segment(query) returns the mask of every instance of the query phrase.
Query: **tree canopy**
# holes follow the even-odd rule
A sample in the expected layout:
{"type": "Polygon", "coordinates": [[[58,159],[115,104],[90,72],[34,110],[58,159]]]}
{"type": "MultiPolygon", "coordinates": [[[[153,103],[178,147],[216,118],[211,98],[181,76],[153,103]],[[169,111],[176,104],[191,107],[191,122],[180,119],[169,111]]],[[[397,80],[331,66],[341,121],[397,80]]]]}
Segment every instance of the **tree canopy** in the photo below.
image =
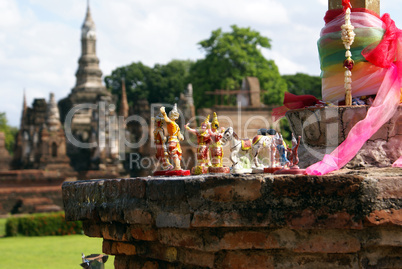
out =
{"type": "Polygon", "coordinates": [[[157,64],[152,68],[145,65],[140,62],[135,63],[115,69],[110,76],[105,76],[105,83],[107,88],[114,94],[121,98],[122,82],[123,77],[125,82],[128,102],[130,106],[133,106],[138,99],[146,99],[151,103],[165,102],[174,103],[176,98],[185,90],[187,81],[186,80],[192,62],[188,60],[173,60],[165,65],[157,64]]]}
{"type": "Polygon", "coordinates": [[[312,76],[305,74],[302,73],[298,73],[294,75],[284,75],[282,76],[283,78],[286,82],[288,87],[288,91],[291,93],[298,95],[305,95],[307,94],[312,95],[318,98],[319,99],[321,99],[321,84],[322,86],[321,78],[318,76],[312,76]]]}
{"type": "Polygon", "coordinates": [[[240,89],[243,78],[247,76],[257,77],[259,79],[261,88],[263,91],[262,95],[264,103],[269,104],[282,104],[284,93],[286,89],[286,83],[281,77],[274,61],[265,59],[261,52],[261,48],[270,49],[271,45],[269,38],[261,36],[260,33],[249,28],[242,28],[232,25],[231,32],[223,32],[220,28],[212,32],[211,37],[198,43],[201,49],[206,53],[206,57],[197,61],[192,67],[190,71],[190,80],[193,85],[195,104],[199,107],[208,107],[213,105],[212,100],[205,92],[220,89],[233,90],[240,89]]]}
{"type": "Polygon", "coordinates": [[[17,134],[18,130],[16,127],[11,127],[13,126],[8,125],[8,121],[6,117],[6,113],[4,112],[0,112],[0,132],[4,132],[5,136],[5,146],[6,148],[9,152],[11,154],[13,153],[15,140],[15,135],[17,134]]]}
{"type": "Polygon", "coordinates": [[[321,99],[321,81],[320,77],[300,73],[281,76],[274,61],[266,59],[262,53],[262,49],[271,49],[271,40],[258,32],[249,28],[242,28],[232,24],[230,32],[225,32],[220,28],[212,32],[210,37],[199,42],[200,49],[205,53],[205,57],[194,62],[190,60],[173,60],[165,65],[157,64],[152,68],[138,62],[115,69],[110,75],[105,77],[105,82],[108,89],[121,99],[122,79],[124,78],[126,86],[128,101],[130,106],[134,106],[136,101],[140,99],[146,99],[151,103],[165,102],[170,103],[175,103],[181,92],[185,90],[188,83],[193,83],[195,107],[212,107],[215,99],[205,93],[218,89],[233,90],[239,90],[243,80],[247,75],[259,78],[262,91],[261,96],[263,103],[282,105],[285,90],[298,95],[311,94],[321,99]]]}

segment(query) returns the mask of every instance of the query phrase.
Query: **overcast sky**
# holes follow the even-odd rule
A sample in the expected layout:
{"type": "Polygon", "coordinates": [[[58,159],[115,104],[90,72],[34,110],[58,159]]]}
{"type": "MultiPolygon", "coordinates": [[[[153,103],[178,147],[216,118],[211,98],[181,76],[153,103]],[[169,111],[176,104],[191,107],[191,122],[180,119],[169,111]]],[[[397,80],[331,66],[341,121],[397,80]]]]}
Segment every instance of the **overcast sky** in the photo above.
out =
{"type": "MultiPolygon", "coordinates": [[[[300,72],[315,75],[320,73],[316,44],[320,30],[324,26],[323,17],[327,9],[327,0],[196,0],[92,0],[90,3],[92,15],[97,28],[97,54],[100,60],[100,67],[104,75],[109,75],[115,68],[139,61],[151,67],[156,63],[165,64],[173,59],[194,60],[204,57],[197,44],[200,41],[209,38],[212,31],[221,28],[225,31],[230,31],[230,25],[235,24],[240,27],[248,27],[271,39],[272,49],[262,51],[266,58],[275,60],[281,74],[293,74],[300,72]]],[[[19,126],[22,104],[23,91],[25,87],[28,105],[31,105],[34,98],[48,98],[50,91],[54,93],[57,101],[67,96],[75,84],[75,74],[80,54],[80,31],[86,12],[87,0],[0,0],[0,112],[6,112],[10,125],[19,126]]],[[[402,0],[389,0],[381,2],[381,13],[389,12],[400,28],[402,20],[397,18],[402,12],[402,0]]]]}

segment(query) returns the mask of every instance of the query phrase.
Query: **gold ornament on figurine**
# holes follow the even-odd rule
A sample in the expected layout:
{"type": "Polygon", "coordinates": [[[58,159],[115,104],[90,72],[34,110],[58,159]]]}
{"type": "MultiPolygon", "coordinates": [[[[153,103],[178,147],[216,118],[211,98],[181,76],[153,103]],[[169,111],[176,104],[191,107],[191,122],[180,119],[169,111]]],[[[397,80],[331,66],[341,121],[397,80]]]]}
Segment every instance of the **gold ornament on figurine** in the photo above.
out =
{"type": "Polygon", "coordinates": [[[165,107],[160,107],[160,112],[163,118],[166,123],[166,127],[168,135],[168,141],[167,152],[169,157],[172,161],[173,165],[173,169],[166,172],[165,175],[170,176],[183,176],[191,174],[189,170],[182,170],[180,162],[181,162],[182,152],[180,145],[180,141],[184,141],[184,138],[180,131],[180,127],[176,122],[179,118],[180,114],[177,108],[177,104],[175,104],[173,108],[169,113],[169,118],[165,111],[165,107]]]}
{"type": "Polygon", "coordinates": [[[201,124],[199,128],[195,129],[189,127],[189,122],[185,126],[187,131],[197,136],[197,161],[196,165],[192,170],[192,174],[196,175],[208,173],[208,167],[210,166],[209,161],[210,163],[209,154],[209,145],[211,141],[211,138],[209,130],[210,126],[209,119],[209,115],[201,124]]]}

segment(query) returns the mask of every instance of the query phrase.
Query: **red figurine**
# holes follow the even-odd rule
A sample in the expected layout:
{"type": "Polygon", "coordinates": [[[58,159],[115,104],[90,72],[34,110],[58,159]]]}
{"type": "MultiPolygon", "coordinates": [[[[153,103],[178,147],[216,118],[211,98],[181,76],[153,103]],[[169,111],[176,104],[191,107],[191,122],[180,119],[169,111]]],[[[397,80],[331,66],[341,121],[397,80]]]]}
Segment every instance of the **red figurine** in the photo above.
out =
{"type": "Polygon", "coordinates": [[[211,138],[210,148],[211,158],[211,165],[209,168],[209,173],[230,173],[230,168],[225,166],[223,166],[223,152],[221,140],[223,136],[225,129],[219,127],[219,123],[218,120],[217,115],[214,111],[213,121],[212,119],[211,127],[209,130],[211,138]]]}
{"type": "Polygon", "coordinates": [[[197,162],[196,166],[192,170],[192,174],[196,175],[208,173],[209,161],[209,145],[211,141],[211,138],[209,130],[210,125],[209,120],[209,114],[208,117],[202,122],[200,127],[197,129],[190,128],[188,122],[185,126],[186,130],[193,134],[197,136],[197,162]]]}

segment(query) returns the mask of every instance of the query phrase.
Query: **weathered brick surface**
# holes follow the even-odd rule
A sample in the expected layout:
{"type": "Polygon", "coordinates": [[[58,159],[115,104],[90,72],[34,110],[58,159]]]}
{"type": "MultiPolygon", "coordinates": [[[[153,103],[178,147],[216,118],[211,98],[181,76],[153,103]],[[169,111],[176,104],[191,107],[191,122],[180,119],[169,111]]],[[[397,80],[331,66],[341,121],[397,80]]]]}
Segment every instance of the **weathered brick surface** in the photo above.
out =
{"type": "Polygon", "coordinates": [[[104,239],[112,240],[117,241],[128,241],[127,229],[127,225],[125,225],[121,223],[113,223],[115,224],[109,223],[110,224],[103,223],[101,227],[101,232],[103,236],[104,239]]]}
{"type": "Polygon", "coordinates": [[[147,261],[142,267],[142,269],[157,269],[159,268],[159,264],[156,262],[147,261]]]}
{"type": "Polygon", "coordinates": [[[202,212],[194,212],[193,219],[191,223],[191,227],[238,227],[245,226],[246,220],[242,219],[239,213],[231,211],[232,212],[223,212],[221,213],[204,211],[202,212]]]}
{"type": "Polygon", "coordinates": [[[214,267],[215,259],[215,254],[213,253],[207,252],[203,252],[191,250],[183,250],[178,253],[178,261],[183,264],[187,264],[192,265],[203,267],[212,268],[214,267]]]}
{"type": "Polygon", "coordinates": [[[100,224],[95,223],[91,221],[84,221],[83,224],[83,228],[85,235],[89,236],[90,237],[102,237],[102,229],[100,224]]]}
{"type": "Polygon", "coordinates": [[[346,196],[357,192],[360,188],[360,184],[365,178],[361,176],[343,175],[333,175],[331,176],[301,176],[295,177],[283,176],[279,176],[274,179],[273,190],[274,194],[280,196],[312,196],[316,197],[327,196],[346,196]]]}
{"type": "Polygon", "coordinates": [[[149,241],[153,241],[157,240],[158,237],[157,230],[149,226],[145,226],[131,225],[128,230],[133,238],[137,240],[149,241]]]}
{"type": "Polygon", "coordinates": [[[222,185],[207,189],[201,192],[202,197],[208,200],[216,202],[242,201],[253,201],[261,197],[261,189],[263,180],[258,179],[256,180],[241,180],[232,184],[222,185]]]}
{"type": "Polygon", "coordinates": [[[193,217],[191,223],[191,227],[199,227],[197,228],[206,227],[278,227],[278,223],[273,223],[270,218],[270,212],[259,212],[255,213],[244,210],[241,212],[236,211],[236,208],[228,212],[226,211],[222,212],[208,211],[198,211],[194,212],[193,217]]]}
{"type": "Polygon", "coordinates": [[[147,182],[147,195],[150,200],[155,201],[159,201],[180,200],[185,197],[185,185],[183,180],[173,180],[169,181],[169,184],[166,184],[166,180],[157,179],[155,180],[151,180],[147,182]]]}
{"type": "Polygon", "coordinates": [[[128,208],[124,210],[124,220],[129,223],[135,224],[139,224],[150,225],[154,223],[154,220],[151,214],[151,213],[146,210],[138,208],[128,208]]]}
{"type": "Polygon", "coordinates": [[[127,196],[129,198],[135,198],[142,199],[145,197],[146,189],[146,180],[139,178],[131,178],[129,179],[121,179],[122,183],[122,188],[121,188],[127,196]]]}
{"type": "Polygon", "coordinates": [[[234,186],[227,185],[225,186],[218,186],[214,188],[203,191],[202,195],[205,199],[217,202],[228,202],[233,200],[234,192],[234,186]]]}
{"type": "Polygon", "coordinates": [[[360,256],[360,263],[362,268],[376,269],[377,268],[402,268],[402,247],[373,247],[364,250],[360,256]]]}
{"type": "Polygon", "coordinates": [[[117,254],[122,255],[120,254],[127,255],[135,255],[137,254],[136,247],[134,245],[127,243],[120,242],[116,242],[116,248],[117,254]]]}
{"type": "Polygon", "coordinates": [[[219,245],[221,249],[233,250],[238,249],[272,249],[279,248],[279,244],[276,236],[272,234],[266,232],[260,231],[254,231],[239,231],[226,233],[220,241],[219,245]]]}
{"type": "Polygon", "coordinates": [[[159,229],[158,234],[158,239],[162,244],[169,245],[177,247],[184,247],[192,249],[203,250],[205,245],[204,242],[205,232],[185,229],[166,228],[168,229],[159,229]]]}
{"type": "Polygon", "coordinates": [[[385,246],[398,247],[402,246],[402,230],[395,227],[385,227],[387,226],[379,228],[375,227],[366,228],[362,237],[361,235],[362,243],[362,247],[381,247],[385,246]]]}
{"type": "Polygon", "coordinates": [[[129,243],[123,242],[112,241],[108,240],[104,240],[103,242],[102,251],[107,254],[112,255],[128,255],[128,256],[137,254],[137,250],[135,245],[129,243]]]}
{"type": "Polygon", "coordinates": [[[188,228],[190,227],[191,214],[181,214],[165,212],[159,212],[156,217],[156,226],[161,228],[166,227],[188,228]]]}
{"type": "Polygon", "coordinates": [[[111,255],[115,255],[119,254],[117,252],[116,244],[113,243],[117,243],[116,242],[108,240],[103,240],[102,249],[103,253],[109,254],[111,255]]]}
{"type": "Polygon", "coordinates": [[[353,268],[360,269],[358,255],[354,254],[310,254],[306,253],[300,254],[296,254],[289,252],[285,252],[275,256],[275,268],[292,268],[309,269],[314,268],[320,269],[324,268],[337,269],[353,268]]]}
{"type": "Polygon", "coordinates": [[[290,228],[297,229],[310,229],[314,228],[333,229],[363,229],[362,220],[355,220],[353,216],[346,212],[337,212],[332,214],[328,214],[328,210],[318,210],[309,208],[299,212],[291,212],[287,217],[287,223],[290,228]]]}
{"type": "Polygon", "coordinates": [[[387,209],[385,210],[377,210],[369,214],[370,215],[365,218],[365,224],[369,226],[375,225],[384,226],[390,226],[395,225],[402,226],[402,209],[387,209]]]}
{"type": "Polygon", "coordinates": [[[84,181],[63,184],[63,193],[67,220],[84,220],[85,235],[104,238],[103,252],[116,256],[114,268],[184,268],[189,269],[214,268],[401,268],[402,230],[402,200],[399,188],[402,168],[366,171],[342,171],[332,175],[322,176],[226,175],[213,175],[165,178],[146,178],[84,181]]]}
{"type": "Polygon", "coordinates": [[[227,252],[220,266],[223,269],[258,269],[262,268],[271,269],[275,268],[275,265],[273,256],[261,253],[256,253],[250,252],[246,253],[240,252],[227,252]]]}
{"type": "MultiPolygon", "coordinates": [[[[124,256],[119,255],[115,257],[114,264],[114,268],[117,269],[125,269],[129,268],[128,261],[125,256],[124,256]]],[[[140,267],[136,267],[134,263],[130,264],[131,269],[132,268],[138,268],[140,267]]]]}
{"type": "Polygon", "coordinates": [[[353,236],[347,233],[336,231],[318,231],[320,232],[315,232],[304,234],[294,242],[295,246],[293,250],[294,252],[307,253],[355,253],[361,250],[360,240],[355,236],[353,236]]]}
{"type": "Polygon", "coordinates": [[[402,190],[401,177],[398,177],[394,176],[392,177],[388,177],[380,178],[382,179],[377,182],[379,192],[378,193],[377,199],[397,199],[401,197],[402,197],[402,190]]]}

